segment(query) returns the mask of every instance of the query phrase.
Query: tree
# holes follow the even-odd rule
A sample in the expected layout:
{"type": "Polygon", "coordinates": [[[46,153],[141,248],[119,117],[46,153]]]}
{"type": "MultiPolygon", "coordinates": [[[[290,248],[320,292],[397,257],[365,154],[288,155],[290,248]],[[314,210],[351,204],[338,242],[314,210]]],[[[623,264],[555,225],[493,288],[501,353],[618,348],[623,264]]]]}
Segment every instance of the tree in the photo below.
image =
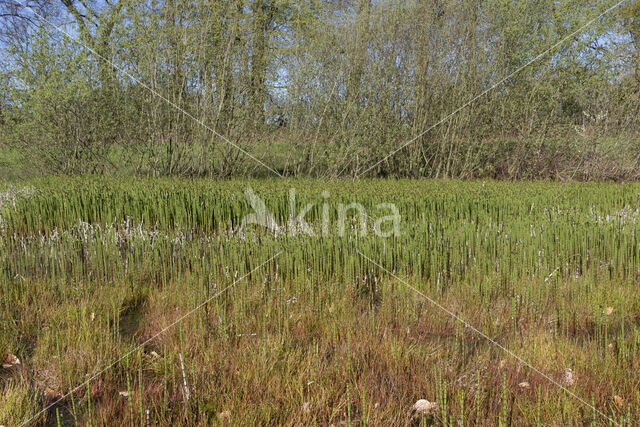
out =
{"type": "Polygon", "coordinates": [[[114,84],[115,78],[115,74],[112,66],[110,63],[113,59],[113,54],[110,54],[113,29],[118,23],[122,16],[122,12],[128,4],[130,0],[119,0],[114,3],[110,2],[106,2],[100,8],[87,2],[83,2],[71,0],[60,0],[66,9],[73,17],[77,26],[81,41],[89,47],[95,55],[99,70],[100,82],[103,87],[109,88],[114,84]]]}
{"type": "Polygon", "coordinates": [[[640,1],[636,0],[629,3],[621,12],[623,28],[625,29],[631,42],[631,62],[634,66],[634,75],[639,87],[640,87],[640,1]]]}
{"type": "Polygon", "coordinates": [[[347,108],[354,104],[359,104],[359,99],[362,77],[367,61],[367,47],[370,35],[369,34],[371,10],[371,0],[359,0],[356,18],[356,30],[355,44],[352,56],[347,84],[347,108]]]}
{"type": "Polygon", "coordinates": [[[275,0],[253,0],[251,4],[252,16],[252,35],[251,54],[249,114],[255,128],[256,127],[261,127],[265,122],[266,82],[266,75],[268,63],[269,38],[273,21],[276,11],[276,5],[275,0]]]}

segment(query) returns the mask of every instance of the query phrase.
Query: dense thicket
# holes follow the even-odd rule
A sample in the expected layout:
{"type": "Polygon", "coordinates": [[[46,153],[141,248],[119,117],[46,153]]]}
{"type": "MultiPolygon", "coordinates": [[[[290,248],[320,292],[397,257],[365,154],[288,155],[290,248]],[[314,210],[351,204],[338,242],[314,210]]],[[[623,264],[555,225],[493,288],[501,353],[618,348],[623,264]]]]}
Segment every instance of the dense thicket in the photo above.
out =
{"type": "Polygon", "coordinates": [[[0,74],[0,146],[34,170],[67,173],[118,173],[219,176],[272,173],[217,135],[221,134],[281,173],[305,175],[368,175],[537,178],[626,179],[640,177],[640,141],[637,134],[640,110],[640,2],[630,0],[581,29],[617,1],[547,0],[419,0],[374,2],[370,0],[321,1],[259,0],[191,1],[159,0],[42,1],[4,0],[0,2],[1,69],[0,74]],[[431,130],[432,126],[472,99],[472,104],[431,130]],[[414,138],[415,142],[378,164],[379,160],[414,138]],[[552,47],[548,53],[514,75],[510,75],[552,47]],[[505,83],[474,99],[509,75],[505,83]]]}

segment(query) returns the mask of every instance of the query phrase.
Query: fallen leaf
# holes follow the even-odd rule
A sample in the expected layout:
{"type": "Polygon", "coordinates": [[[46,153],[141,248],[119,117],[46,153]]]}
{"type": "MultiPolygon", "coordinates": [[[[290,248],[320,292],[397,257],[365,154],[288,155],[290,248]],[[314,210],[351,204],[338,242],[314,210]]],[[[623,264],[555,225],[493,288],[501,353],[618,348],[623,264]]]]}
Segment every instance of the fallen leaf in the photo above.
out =
{"type": "Polygon", "coordinates": [[[604,310],[604,313],[608,316],[612,314],[614,310],[613,307],[610,306],[608,307],[604,310]]]}
{"type": "Polygon", "coordinates": [[[5,369],[9,369],[13,367],[21,364],[20,360],[14,355],[12,354],[8,354],[4,360],[1,366],[5,369]]]}
{"type": "Polygon", "coordinates": [[[438,406],[436,402],[430,402],[425,399],[420,399],[413,405],[412,410],[412,415],[431,415],[436,412],[438,406]]]}
{"type": "Polygon", "coordinates": [[[518,386],[522,389],[529,389],[531,387],[529,382],[525,381],[518,384],[518,386]]]}
{"type": "Polygon", "coordinates": [[[563,377],[562,379],[565,385],[571,385],[575,384],[576,380],[575,376],[571,369],[566,368],[563,373],[563,377]]]}
{"type": "Polygon", "coordinates": [[[311,410],[311,406],[310,402],[304,402],[303,407],[302,405],[303,413],[307,415],[310,414],[311,410]]]}
{"type": "Polygon", "coordinates": [[[615,403],[619,406],[621,407],[624,406],[625,402],[623,398],[617,395],[615,395],[614,398],[615,403]]]}

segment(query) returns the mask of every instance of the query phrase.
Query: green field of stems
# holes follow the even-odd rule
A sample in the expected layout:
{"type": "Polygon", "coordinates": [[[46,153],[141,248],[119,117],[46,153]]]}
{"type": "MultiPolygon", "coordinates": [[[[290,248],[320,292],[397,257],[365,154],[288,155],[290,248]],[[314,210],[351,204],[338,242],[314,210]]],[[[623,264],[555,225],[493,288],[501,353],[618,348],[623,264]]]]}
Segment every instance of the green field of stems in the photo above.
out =
{"type": "Polygon", "coordinates": [[[640,184],[406,180],[249,180],[111,179],[86,177],[41,179],[0,185],[0,359],[0,425],[202,425],[219,424],[352,425],[638,425],[640,415],[640,184]],[[261,198],[278,225],[276,229],[242,223],[253,210],[245,195],[248,189],[261,198]],[[410,409],[419,398],[438,403],[433,413],[418,418],[410,409]],[[312,233],[291,226],[292,207],[298,215],[304,208],[312,233]],[[396,230],[392,221],[375,222],[390,214],[389,203],[400,213],[396,230]],[[366,216],[346,206],[359,203],[366,216]]]}

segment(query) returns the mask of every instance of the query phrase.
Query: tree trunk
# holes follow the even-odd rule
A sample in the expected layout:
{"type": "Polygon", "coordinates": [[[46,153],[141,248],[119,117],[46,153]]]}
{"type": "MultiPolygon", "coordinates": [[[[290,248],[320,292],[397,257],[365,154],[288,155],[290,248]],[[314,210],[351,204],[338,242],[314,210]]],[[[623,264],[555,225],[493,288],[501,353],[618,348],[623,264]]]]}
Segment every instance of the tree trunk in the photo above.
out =
{"type": "Polygon", "coordinates": [[[438,30],[437,25],[442,12],[439,0],[418,0],[416,14],[417,16],[418,28],[415,45],[415,67],[414,90],[414,121],[413,125],[415,133],[419,133],[427,126],[429,119],[429,102],[430,92],[428,75],[431,50],[431,43],[438,30]]]}
{"type": "Polygon", "coordinates": [[[266,80],[268,42],[269,28],[273,19],[274,5],[272,0],[255,0],[252,2],[253,24],[253,34],[251,60],[250,89],[250,120],[253,120],[254,127],[261,127],[265,122],[265,112],[266,90],[265,86],[266,80]]]}
{"type": "Polygon", "coordinates": [[[231,23],[229,29],[225,24],[224,16],[220,16],[220,32],[218,35],[220,42],[216,51],[215,74],[217,98],[216,128],[220,128],[223,132],[227,133],[232,121],[233,92],[234,88],[233,81],[233,54],[236,44],[236,39],[238,35],[239,25],[240,19],[244,5],[244,0],[237,0],[226,13],[231,14],[231,23]],[[228,40],[222,42],[225,38],[228,33],[228,40]]]}
{"type": "Polygon", "coordinates": [[[91,10],[91,14],[95,16],[98,26],[94,36],[89,29],[87,17],[85,16],[76,8],[73,0],[60,0],[67,10],[74,18],[78,27],[80,38],[94,53],[99,56],[96,60],[99,72],[100,83],[103,88],[111,88],[115,81],[114,76],[114,72],[109,53],[109,49],[111,45],[111,36],[116,23],[125,4],[125,0],[119,1],[109,9],[103,11],[99,13],[95,11],[91,10]]]}
{"type": "Polygon", "coordinates": [[[367,56],[367,47],[369,39],[369,26],[371,10],[371,0],[359,0],[357,15],[357,30],[356,43],[347,83],[347,105],[355,104],[359,105],[360,92],[362,76],[365,68],[367,56]]]}

